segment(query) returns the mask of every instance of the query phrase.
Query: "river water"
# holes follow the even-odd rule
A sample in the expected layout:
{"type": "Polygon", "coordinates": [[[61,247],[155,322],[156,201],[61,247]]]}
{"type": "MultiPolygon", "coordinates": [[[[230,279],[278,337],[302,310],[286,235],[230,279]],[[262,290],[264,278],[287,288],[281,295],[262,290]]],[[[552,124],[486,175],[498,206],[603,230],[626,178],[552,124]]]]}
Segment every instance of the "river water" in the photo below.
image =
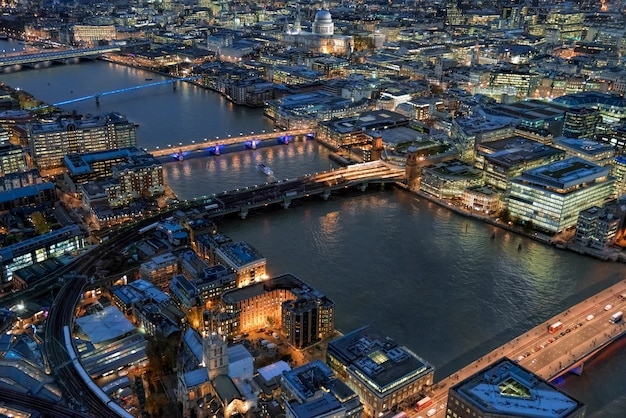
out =
{"type": "MultiPolygon", "coordinates": [[[[625,276],[626,265],[606,263],[552,248],[461,216],[404,191],[389,187],[332,196],[328,201],[316,200],[287,210],[275,209],[262,213],[251,213],[245,221],[231,220],[218,227],[234,239],[247,241],[267,258],[269,274],[275,275],[290,272],[313,285],[335,301],[337,329],[346,333],[369,322],[435,365],[437,378],[444,377],[487,352],[625,276]]],[[[82,114],[116,111],[139,123],[139,146],[149,149],[175,143],[273,128],[260,109],[235,108],[215,93],[185,84],[174,91],[168,85],[103,97],[98,107],[93,100],[75,103],[66,108],[82,114]]],[[[164,171],[168,184],[180,198],[186,199],[266,182],[267,177],[254,168],[260,161],[272,167],[278,180],[332,168],[327,150],[311,140],[291,144],[167,164],[164,171]]],[[[50,103],[146,83],[146,78],[163,79],[147,72],[102,62],[94,62],[0,75],[0,81],[14,87],[19,87],[50,103]]],[[[559,380],[558,385],[588,405],[588,417],[622,417],[626,407],[626,344],[622,340],[585,366],[585,374],[559,380]]],[[[0,50],[15,45],[0,42],[0,50]]]]}

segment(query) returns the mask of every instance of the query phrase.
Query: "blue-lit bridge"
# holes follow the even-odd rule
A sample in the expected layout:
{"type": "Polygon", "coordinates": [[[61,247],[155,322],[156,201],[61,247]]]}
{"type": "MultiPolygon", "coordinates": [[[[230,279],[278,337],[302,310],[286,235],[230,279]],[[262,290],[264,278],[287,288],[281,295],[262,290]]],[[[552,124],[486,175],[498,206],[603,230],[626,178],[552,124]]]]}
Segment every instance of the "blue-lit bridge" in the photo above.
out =
{"type": "Polygon", "coordinates": [[[56,50],[33,53],[22,53],[18,55],[4,56],[0,56],[0,68],[28,66],[35,66],[36,64],[48,62],[58,62],[65,63],[75,59],[88,58],[93,59],[97,58],[103,54],[121,51],[119,47],[113,47],[108,46],[104,47],[84,48],[72,49],[56,50]]]}
{"type": "Polygon", "coordinates": [[[258,133],[234,135],[228,135],[228,137],[211,139],[205,138],[186,145],[170,146],[163,148],[158,147],[153,150],[148,152],[164,163],[221,154],[236,151],[241,151],[247,149],[254,149],[271,145],[282,144],[287,144],[297,138],[305,137],[312,140],[316,135],[311,129],[275,130],[267,132],[264,130],[258,133]]]}
{"type": "Polygon", "coordinates": [[[116,94],[124,93],[140,89],[152,87],[169,84],[173,84],[178,82],[195,80],[201,78],[201,76],[192,76],[194,77],[176,78],[172,78],[167,80],[150,83],[113,90],[111,91],[103,92],[81,97],[53,103],[49,105],[43,105],[30,109],[33,110],[37,110],[52,106],[53,107],[62,106],[82,101],[95,99],[99,105],[99,98],[105,96],[116,94]]]}

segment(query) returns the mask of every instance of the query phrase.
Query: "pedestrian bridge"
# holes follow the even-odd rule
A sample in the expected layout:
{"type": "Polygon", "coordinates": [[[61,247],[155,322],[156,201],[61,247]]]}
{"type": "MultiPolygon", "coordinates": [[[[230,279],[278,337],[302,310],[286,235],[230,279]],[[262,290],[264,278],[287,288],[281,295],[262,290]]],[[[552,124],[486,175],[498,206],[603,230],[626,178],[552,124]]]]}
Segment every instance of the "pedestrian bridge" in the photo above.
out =
{"type": "Polygon", "coordinates": [[[72,59],[89,58],[96,58],[103,54],[121,51],[119,47],[115,47],[105,46],[107,47],[84,48],[57,50],[53,50],[34,53],[22,53],[18,55],[6,56],[0,57],[0,68],[15,66],[22,66],[26,65],[33,66],[39,63],[50,62],[60,62],[64,63],[72,59]]]}

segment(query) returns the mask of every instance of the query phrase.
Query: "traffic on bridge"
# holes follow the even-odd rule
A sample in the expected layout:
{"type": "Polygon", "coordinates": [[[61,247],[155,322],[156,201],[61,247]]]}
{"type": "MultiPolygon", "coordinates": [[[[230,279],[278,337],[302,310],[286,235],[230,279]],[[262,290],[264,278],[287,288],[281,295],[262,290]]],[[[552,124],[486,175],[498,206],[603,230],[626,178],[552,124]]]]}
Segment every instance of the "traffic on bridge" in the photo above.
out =
{"type": "MultiPolygon", "coordinates": [[[[546,380],[551,381],[569,372],[582,373],[583,363],[626,333],[626,327],[621,313],[626,310],[626,279],[585,300],[485,355],[457,372],[433,385],[429,396],[433,400],[432,405],[436,412],[429,417],[438,418],[445,417],[449,388],[503,357],[507,357],[546,380]]],[[[411,417],[419,417],[420,413],[412,410],[406,413],[411,417]]]]}

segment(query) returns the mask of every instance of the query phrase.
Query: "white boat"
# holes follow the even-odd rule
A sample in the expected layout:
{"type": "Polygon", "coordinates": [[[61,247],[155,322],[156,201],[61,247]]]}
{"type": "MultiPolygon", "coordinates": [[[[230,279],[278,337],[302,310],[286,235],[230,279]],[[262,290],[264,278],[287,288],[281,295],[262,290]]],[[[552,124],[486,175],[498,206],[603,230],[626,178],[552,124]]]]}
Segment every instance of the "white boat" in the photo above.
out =
{"type": "Polygon", "coordinates": [[[271,168],[270,167],[263,164],[258,164],[257,167],[258,170],[269,176],[273,175],[273,172],[271,168]]]}

